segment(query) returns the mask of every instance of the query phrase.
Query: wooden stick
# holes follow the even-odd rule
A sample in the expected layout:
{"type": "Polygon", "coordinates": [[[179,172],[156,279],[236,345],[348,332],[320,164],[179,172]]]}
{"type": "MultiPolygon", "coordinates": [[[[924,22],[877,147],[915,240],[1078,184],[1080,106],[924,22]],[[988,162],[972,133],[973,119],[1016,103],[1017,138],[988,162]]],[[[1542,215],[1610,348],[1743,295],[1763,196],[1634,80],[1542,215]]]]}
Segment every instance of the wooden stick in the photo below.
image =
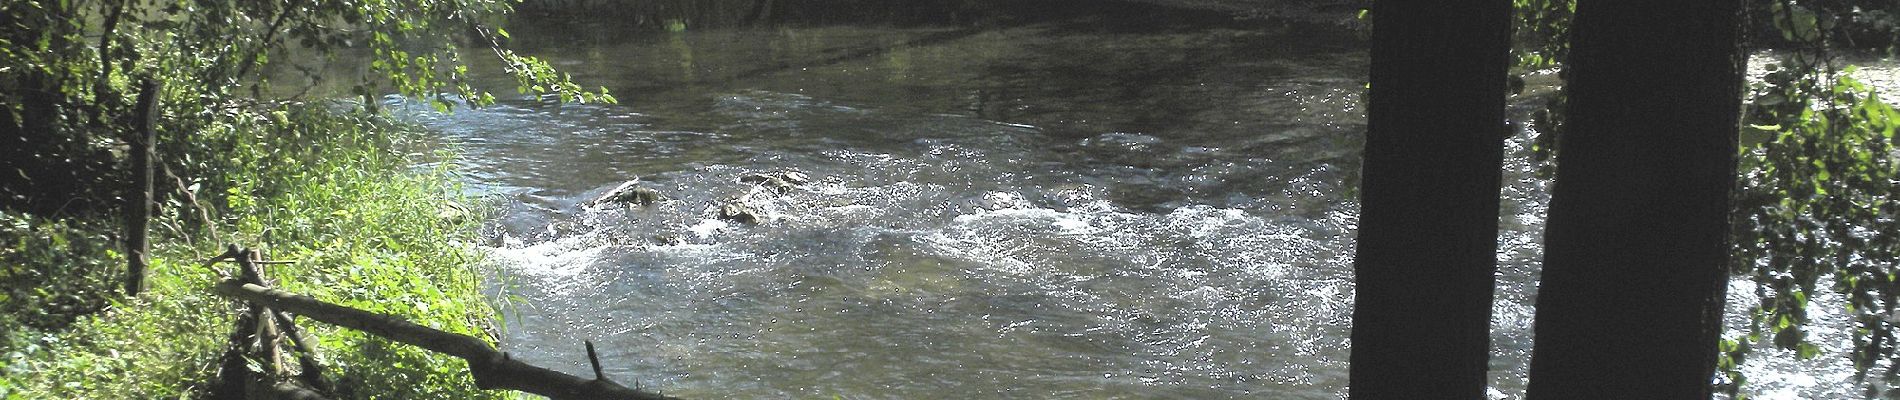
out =
{"type": "Polygon", "coordinates": [[[257,327],[256,314],[245,312],[238,316],[228,340],[226,352],[221,356],[217,376],[217,386],[211,388],[210,398],[219,400],[244,398],[251,375],[244,355],[244,351],[257,327]]]}
{"type": "Polygon", "coordinates": [[[595,376],[595,380],[599,381],[603,381],[607,380],[604,376],[602,367],[600,363],[594,346],[590,339],[584,342],[588,357],[592,367],[595,376]]]}
{"type": "Polygon", "coordinates": [[[199,203],[196,196],[185,181],[169,169],[169,166],[163,163],[158,163],[159,169],[166,177],[170,178],[179,192],[186,202],[186,204],[196,210],[201,223],[209,232],[209,236],[213,241],[220,237],[216,225],[211,219],[208,208],[199,203]]]}
{"type": "MultiPolygon", "coordinates": [[[[250,308],[257,323],[254,337],[258,345],[258,351],[262,353],[266,376],[275,377],[284,376],[283,359],[278,344],[279,331],[274,311],[269,307],[253,303],[250,308]]],[[[247,282],[262,285],[264,281],[261,270],[256,263],[262,255],[252,249],[243,249],[236,258],[243,276],[247,282]]]]}
{"type": "Polygon", "coordinates": [[[240,278],[243,282],[260,285],[264,284],[261,271],[255,262],[260,258],[256,250],[247,248],[239,251],[235,258],[240,268],[240,278]]]}
{"type": "Polygon", "coordinates": [[[141,91],[138,97],[135,112],[136,131],[131,137],[130,161],[132,172],[131,189],[125,197],[124,211],[125,232],[123,238],[127,259],[127,273],[124,284],[124,294],[129,297],[136,297],[148,287],[146,276],[149,263],[149,250],[148,231],[153,201],[153,160],[156,137],[155,122],[157,112],[157,96],[160,89],[159,84],[151,78],[141,80],[141,91]]]}
{"type": "Polygon", "coordinates": [[[310,297],[238,281],[227,280],[216,285],[213,290],[218,294],[293,313],[312,319],[372,334],[394,341],[420,347],[466,360],[478,387],[485,389],[508,389],[546,396],[556,400],[603,399],[661,400],[675,398],[628,388],[604,379],[585,379],[514,360],[505,353],[496,350],[483,340],[471,336],[441,331],[416,324],[395,316],[370,312],[323,302],[310,297]]]}
{"type": "Polygon", "coordinates": [[[309,342],[287,313],[279,312],[273,312],[272,316],[299,354],[298,359],[300,370],[300,376],[306,383],[319,390],[327,391],[331,388],[321,379],[322,367],[317,358],[317,352],[315,346],[309,342]]]}

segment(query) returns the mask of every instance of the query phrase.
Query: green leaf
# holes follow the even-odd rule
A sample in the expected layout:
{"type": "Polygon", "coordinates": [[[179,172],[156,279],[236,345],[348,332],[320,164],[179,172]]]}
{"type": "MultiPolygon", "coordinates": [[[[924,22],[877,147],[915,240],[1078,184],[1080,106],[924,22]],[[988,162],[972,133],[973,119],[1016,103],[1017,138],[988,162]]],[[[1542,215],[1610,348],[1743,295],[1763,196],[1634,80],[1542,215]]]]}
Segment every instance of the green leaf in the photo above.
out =
{"type": "Polygon", "coordinates": [[[1821,351],[1819,347],[1810,343],[1802,343],[1797,346],[1797,358],[1803,360],[1809,360],[1821,354],[1821,351]]]}

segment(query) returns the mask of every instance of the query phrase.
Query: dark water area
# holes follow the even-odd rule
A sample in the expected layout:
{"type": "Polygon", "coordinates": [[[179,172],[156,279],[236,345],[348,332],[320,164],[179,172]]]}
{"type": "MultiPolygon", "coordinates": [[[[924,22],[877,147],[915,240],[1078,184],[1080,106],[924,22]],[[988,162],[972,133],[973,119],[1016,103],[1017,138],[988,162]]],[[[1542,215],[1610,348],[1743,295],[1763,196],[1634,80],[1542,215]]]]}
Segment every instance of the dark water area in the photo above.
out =
{"type": "MultiPolygon", "coordinates": [[[[1119,2],[1031,2],[972,11],[957,7],[983,2],[931,1],[914,8],[864,6],[810,18],[782,9],[773,18],[729,17],[739,22],[696,22],[653,11],[586,18],[535,14],[511,23],[514,49],[547,59],[583,85],[609,87],[620,105],[561,105],[523,97],[451,114],[405,112],[440,133],[472,187],[501,204],[485,246],[500,269],[495,296],[510,301],[503,346],[519,358],[585,376],[583,339],[598,343],[609,376],[689,398],[1246,398],[1331,399],[1345,396],[1353,290],[1351,268],[1367,65],[1363,34],[1337,20],[1236,17],[1234,12],[1119,2]],[[634,178],[667,198],[651,206],[595,205],[587,202],[634,178]],[[747,174],[798,171],[813,181],[781,191],[740,181],[747,174]],[[722,204],[749,203],[766,217],[756,226],[716,218],[722,204]]],[[[1530,347],[1530,321],[1549,183],[1530,154],[1527,117],[1542,100],[1514,98],[1515,134],[1508,140],[1494,320],[1491,399],[1521,398],[1530,347]]],[[[1750,378],[1798,397],[1833,396],[1843,389],[1815,384],[1819,364],[1762,363],[1750,378]]],[[[483,84],[502,93],[512,92],[512,79],[489,74],[483,84]]],[[[761,2],[705,2],[737,11],[761,2]]]]}
{"type": "Polygon", "coordinates": [[[1105,17],[1134,23],[1122,25],[1148,29],[1168,23],[1234,25],[1234,21],[1270,18],[1316,21],[1338,21],[1349,19],[1357,10],[1371,6],[1369,1],[1358,0],[908,0],[901,2],[874,0],[527,0],[515,9],[532,20],[579,19],[610,22],[619,30],[663,30],[678,22],[702,29],[833,26],[837,25],[902,27],[989,26],[1105,17]]]}

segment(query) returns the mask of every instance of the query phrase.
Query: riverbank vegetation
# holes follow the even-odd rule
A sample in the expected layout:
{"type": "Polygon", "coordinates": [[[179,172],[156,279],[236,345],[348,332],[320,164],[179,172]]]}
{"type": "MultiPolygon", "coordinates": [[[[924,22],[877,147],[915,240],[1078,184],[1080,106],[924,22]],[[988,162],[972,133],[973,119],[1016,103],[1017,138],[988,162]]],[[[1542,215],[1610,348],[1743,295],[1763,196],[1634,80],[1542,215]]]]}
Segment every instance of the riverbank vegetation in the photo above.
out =
{"type": "MultiPolygon", "coordinates": [[[[262,248],[270,259],[290,262],[267,270],[278,286],[332,302],[403,317],[427,326],[493,340],[499,315],[481,291],[486,274],[472,245],[483,208],[458,186],[445,158],[419,131],[376,111],[381,93],[394,91],[445,109],[494,102],[494,95],[465,83],[464,53],[494,58],[518,80],[520,93],[553,101],[613,101],[603,90],[583,90],[543,62],[496,47],[507,32],[487,26],[507,13],[507,1],[285,2],[210,1],[169,3],[108,1],[0,2],[0,140],[0,311],[0,398],[178,398],[203,396],[211,384],[239,307],[209,290],[231,267],[201,265],[229,243],[262,248]],[[135,194],[127,158],[138,122],[132,100],[147,80],[157,83],[157,165],[148,290],[132,295],[120,290],[126,274],[117,199],[135,194]],[[345,51],[369,53],[370,68],[351,85],[363,102],[279,97],[259,71],[290,48],[317,54],[345,51]]],[[[476,390],[461,361],[355,332],[313,325],[311,331],[339,398],[497,398],[507,393],[476,390]]]]}
{"type": "MultiPolygon", "coordinates": [[[[6,387],[21,398],[183,398],[207,387],[239,308],[207,290],[229,266],[206,268],[199,263],[215,254],[219,243],[265,243],[270,259],[296,262],[268,269],[269,277],[288,290],[363,309],[402,315],[420,323],[455,332],[490,338],[497,313],[482,296],[479,257],[469,246],[478,216],[443,212],[466,202],[445,169],[411,173],[417,134],[374,117],[348,116],[306,106],[289,106],[275,111],[282,119],[234,123],[202,138],[228,141],[221,155],[240,167],[219,176],[229,183],[220,193],[203,193],[201,201],[221,205],[211,212],[218,228],[158,233],[149,292],[136,298],[121,298],[102,289],[117,287],[119,251],[101,245],[112,225],[88,226],[82,217],[58,220],[18,213],[6,214],[7,312],[22,329],[8,332],[6,387]],[[87,265],[81,270],[49,270],[36,265],[87,265]],[[48,307],[67,302],[80,307],[48,307]]],[[[319,328],[313,332],[345,398],[488,398],[496,394],[476,391],[458,361],[350,331],[319,328]]],[[[160,225],[191,225],[194,211],[185,205],[161,220],[160,225]]]]}

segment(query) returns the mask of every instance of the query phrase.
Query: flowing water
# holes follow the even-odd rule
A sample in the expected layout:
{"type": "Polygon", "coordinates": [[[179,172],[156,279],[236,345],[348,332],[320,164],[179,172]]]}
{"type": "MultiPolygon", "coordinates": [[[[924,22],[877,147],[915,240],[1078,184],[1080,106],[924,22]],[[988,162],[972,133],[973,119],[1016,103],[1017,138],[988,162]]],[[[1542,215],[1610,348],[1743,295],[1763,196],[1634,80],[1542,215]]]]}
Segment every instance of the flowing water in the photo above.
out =
{"type": "MultiPolygon", "coordinates": [[[[608,22],[517,27],[515,48],[547,58],[585,84],[610,86],[622,105],[559,105],[527,98],[447,115],[414,113],[460,151],[466,179],[503,204],[488,245],[503,274],[497,294],[513,300],[503,346],[521,359],[586,376],[583,340],[595,341],[611,378],[695,398],[932,398],[951,396],[1031,398],[1342,398],[1345,390],[1353,287],[1351,266],[1366,60],[1364,40],[1344,24],[1234,19],[1222,14],[1130,6],[1118,11],[947,24],[901,23],[699,28],[675,20],[665,29],[624,29],[608,22]],[[667,198],[651,206],[593,205],[589,201],[634,178],[667,198]],[[807,173],[812,182],[780,191],[739,181],[747,173],[807,173]],[[717,219],[720,205],[745,201],[767,215],[757,226],[717,219]]],[[[1530,315],[1548,184],[1528,150],[1530,128],[1520,126],[1509,142],[1494,324],[1493,398],[1520,397],[1530,348],[1530,315]]],[[[1788,363],[1759,368],[1750,378],[1799,396],[1838,395],[1843,388],[1798,378],[1842,373],[1841,365],[1788,363]]],[[[1527,116],[1536,99],[1517,99],[1515,110],[1527,116]]]]}

